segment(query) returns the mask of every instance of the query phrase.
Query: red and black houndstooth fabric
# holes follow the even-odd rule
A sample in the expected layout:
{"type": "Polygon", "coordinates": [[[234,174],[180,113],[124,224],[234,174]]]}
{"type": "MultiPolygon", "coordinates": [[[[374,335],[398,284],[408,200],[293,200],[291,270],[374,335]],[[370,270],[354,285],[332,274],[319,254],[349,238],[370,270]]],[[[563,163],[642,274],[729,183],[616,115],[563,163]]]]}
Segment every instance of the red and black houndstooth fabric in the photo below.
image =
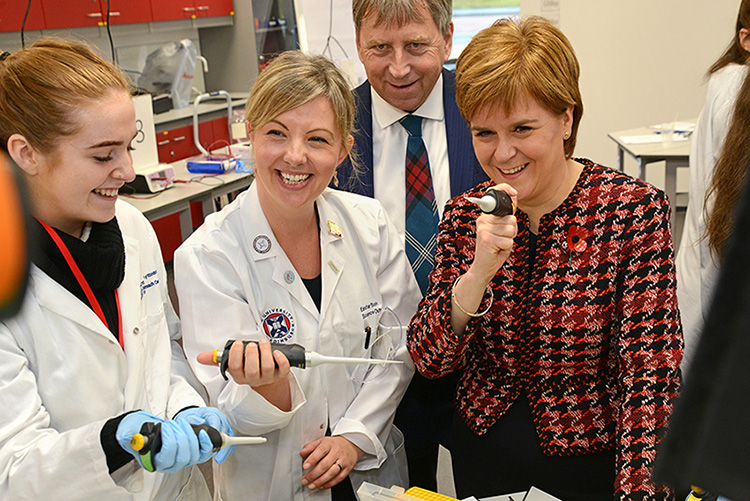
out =
{"type": "Polygon", "coordinates": [[[466,369],[457,390],[456,409],[475,433],[484,434],[523,391],[528,398],[543,451],[550,455],[575,455],[617,449],[616,500],[671,500],[670,490],[654,486],[650,474],[656,447],[667,424],[680,383],[679,366],[682,355],[682,338],[677,303],[669,204],[662,192],[639,180],[581,158],[584,169],[575,187],[563,204],[540,220],[534,269],[529,269],[529,219],[521,212],[517,213],[519,230],[512,253],[491,283],[495,301],[486,316],[470,320],[463,335],[456,335],[450,327],[451,293],[455,278],[467,271],[474,257],[477,209],[465,196],[480,196],[492,183],[485,183],[448,202],[442,220],[430,286],[409,328],[409,350],[419,372],[428,377],[439,377],[459,367],[466,369]]]}

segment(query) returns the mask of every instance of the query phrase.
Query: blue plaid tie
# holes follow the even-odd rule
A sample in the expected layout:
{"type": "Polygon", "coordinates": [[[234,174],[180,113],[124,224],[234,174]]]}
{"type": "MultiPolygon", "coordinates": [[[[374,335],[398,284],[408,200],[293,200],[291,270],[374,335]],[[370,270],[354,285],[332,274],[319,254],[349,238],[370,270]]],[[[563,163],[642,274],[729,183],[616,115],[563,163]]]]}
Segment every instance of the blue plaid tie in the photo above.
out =
{"type": "Polygon", "coordinates": [[[423,295],[428,287],[428,276],[433,267],[438,223],[437,205],[430,175],[429,162],[425,145],[422,136],[421,126],[422,118],[414,115],[407,115],[400,120],[401,125],[405,128],[408,134],[406,157],[406,211],[405,215],[406,241],[406,253],[423,295]]]}

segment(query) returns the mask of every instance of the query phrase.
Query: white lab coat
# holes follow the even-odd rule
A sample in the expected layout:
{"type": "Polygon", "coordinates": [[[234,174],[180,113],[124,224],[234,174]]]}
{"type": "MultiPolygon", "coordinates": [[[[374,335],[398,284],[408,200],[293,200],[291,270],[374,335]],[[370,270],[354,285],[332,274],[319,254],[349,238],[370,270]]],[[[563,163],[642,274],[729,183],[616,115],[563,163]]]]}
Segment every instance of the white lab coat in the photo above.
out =
{"type": "Polygon", "coordinates": [[[706,226],[704,206],[705,196],[713,176],[715,166],[720,156],[724,140],[730,125],[736,99],[747,73],[747,65],[729,64],[712,75],[709,81],[705,103],[692,136],[690,156],[689,200],[680,244],[676,259],[677,292],[684,337],[684,353],[681,368],[686,375],[695,353],[706,316],[710,307],[719,269],[716,257],[710,252],[705,234],[706,226]]]}
{"type": "Polygon", "coordinates": [[[415,370],[405,347],[405,331],[420,299],[418,287],[395,229],[378,201],[357,195],[326,189],[316,201],[320,222],[322,301],[320,313],[272,232],[259,203],[256,184],[219,213],[215,214],[175,252],[175,279],[181,307],[185,350],[196,374],[208,390],[211,400],[228,415],[238,435],[263,435],[269,440],[264,445],[239,447],[226,462],[213,468],[221,499],[283,500],[330,499],[330,490],[313,493],[299,483],[304,473],[300,453],[303,445],[324,436],[327,426],[365,451],[355,468],[362,471],[378,467],[386,458],[385,444],[397,406],[415,370]],[[195,361],[197,353],[223,347],[227,339],[257,339],[267,336],[278,342],[293,342],[327,356],[363,356],[366,325],[376,332],[383,306],[394,310],[404,327],[394,357],[406,363],[392,366],[382,378],[359,385],[349,377],[355,366],[325,365],[309,369],[292,369],[292,410],[286,413],[273,406],[248,386],[223,381],[216,367],[198,365],[195,361]]]}
{"type": "Polygon", "coordinates": [[[123,234],[126,256],[125,278],[118,291],[123,321],[124,353],[115,338],[90,308],[39,269],[32,266],[29,287],[22,309],[16,317],[0,324],[0,499],[23,500],[190,500],[211,498],[198,468],[186,468],[175,474],[148,473],[132,462],[110,475],[100,441],[100,431],[107,420],[134,409],[142,409],[162,417],[170,417],[186,406],[204,404],[197,391],[175,372],[190,373],[177,339],[180,325],[168,300],[166,276],[155,234],[142,214],[126,202],[117,202],[117,219],[123,234]]]}

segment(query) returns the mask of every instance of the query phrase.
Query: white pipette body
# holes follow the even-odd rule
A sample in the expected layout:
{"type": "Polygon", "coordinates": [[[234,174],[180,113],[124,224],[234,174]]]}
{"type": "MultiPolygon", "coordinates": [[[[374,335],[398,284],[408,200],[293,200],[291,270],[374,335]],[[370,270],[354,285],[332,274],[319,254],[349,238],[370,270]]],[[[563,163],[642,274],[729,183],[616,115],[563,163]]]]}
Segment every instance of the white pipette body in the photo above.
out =
{"type": "Polygon", "coordinates": [[[316,352],[309,351],[305,353],[306,363],[306,367],[315,367],[324,364],[400,364],[404,362],[400,360],[390,360],[374,359],[351,357],[339,357],[322,355],[316,352]]]}

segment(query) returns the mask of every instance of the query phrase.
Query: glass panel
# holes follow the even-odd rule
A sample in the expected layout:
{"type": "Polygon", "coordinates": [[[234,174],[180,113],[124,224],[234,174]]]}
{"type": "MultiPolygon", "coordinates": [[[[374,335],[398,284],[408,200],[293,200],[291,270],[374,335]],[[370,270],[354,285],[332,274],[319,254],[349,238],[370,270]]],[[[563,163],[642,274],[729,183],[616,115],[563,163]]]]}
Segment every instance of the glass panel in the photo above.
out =
{"type": "Polygon", "coordinates": [[[253,0],[253,8],[259,69],[262,71],[265,67],[275,56],[284,51],[299,48],[297,29],[293,0],[253,0]]]}
{"type": "Polygon", "coordinates": [[[454,61],[476,33],[489,26],[496,20],[502,18],[520,15],[520,0],[453,0],[453,15],[454,29],[453,46],[450,63],[454,61]]]}

